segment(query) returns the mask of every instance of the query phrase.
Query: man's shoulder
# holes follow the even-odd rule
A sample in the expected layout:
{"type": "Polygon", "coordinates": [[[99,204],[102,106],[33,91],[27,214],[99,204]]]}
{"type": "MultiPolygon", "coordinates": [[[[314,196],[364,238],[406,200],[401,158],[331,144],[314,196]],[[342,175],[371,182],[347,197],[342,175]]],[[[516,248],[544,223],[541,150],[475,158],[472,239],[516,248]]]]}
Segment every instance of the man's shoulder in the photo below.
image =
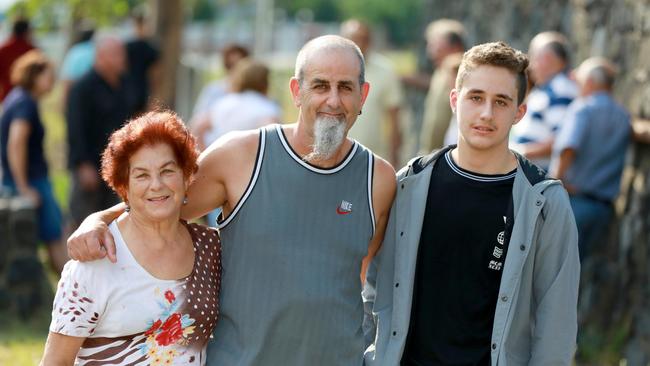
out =
{"type": "Polygon", "coordinates": [[[376,179],[379,179],[383,181],[395,181],[395,177],[396,173],[394,167],[388,162],[383,158],[373,153],[374,159],[374,167],[375,175],[376,179]]]}
{"type": "Polygon", "coordinates": [[[254,130],[233,131],[227,133],[215,141],[208,149],[208,151],[217,150],[225,154],[234,154],[238,155],[250,153],[254,153],[259,145],[261,137],[261,132],[259,128],[254,130]]]}

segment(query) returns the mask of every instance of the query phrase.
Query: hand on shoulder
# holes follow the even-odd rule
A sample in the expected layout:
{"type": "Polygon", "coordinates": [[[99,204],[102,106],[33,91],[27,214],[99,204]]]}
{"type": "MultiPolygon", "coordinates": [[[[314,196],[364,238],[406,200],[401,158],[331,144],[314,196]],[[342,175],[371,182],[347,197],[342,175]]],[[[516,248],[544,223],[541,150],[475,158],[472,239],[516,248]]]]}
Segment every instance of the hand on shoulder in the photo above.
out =
{"type": "Polygon", "coordinates": [[[112,263],[116,263],[115,246],[112,235],[108,230],[108,226],[96,213],[86,218],[73,234],[68,238],[67,243],[68,254],[72,259],[84,262],[101,259],[108,256],[112,263]]]}

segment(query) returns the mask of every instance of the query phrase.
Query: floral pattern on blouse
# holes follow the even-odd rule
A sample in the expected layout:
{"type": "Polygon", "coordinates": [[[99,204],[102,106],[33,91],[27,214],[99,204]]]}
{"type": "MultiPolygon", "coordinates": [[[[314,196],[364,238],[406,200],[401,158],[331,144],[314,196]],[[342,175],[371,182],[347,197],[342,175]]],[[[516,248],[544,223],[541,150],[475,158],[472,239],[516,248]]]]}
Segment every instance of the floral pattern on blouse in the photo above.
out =
{"type": "Polygon", "coordinates": [[[151,360],[151,365],[160,365],[171,364],[176,356],[182,354],[174,348],[175,345],[185,346],[190,343],[188,336],[194,333],[194,326],[195,320],[188,315],[179,313],[179,302],[172,290],[168,289],[158,302],[162,312],[155,321],[150,321],[151,324],[148,330],[145,331],[146,341],[138,346],[143,354],[151,360]]]}

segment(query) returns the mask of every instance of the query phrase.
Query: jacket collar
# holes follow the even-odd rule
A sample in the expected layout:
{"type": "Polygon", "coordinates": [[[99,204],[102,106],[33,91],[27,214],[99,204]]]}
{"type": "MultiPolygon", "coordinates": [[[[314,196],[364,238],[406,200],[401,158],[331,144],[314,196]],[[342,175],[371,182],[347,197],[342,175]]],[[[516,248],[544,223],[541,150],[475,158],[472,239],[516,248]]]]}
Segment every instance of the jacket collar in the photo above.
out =
{"type": "MultiPolygon", "coordinates": [[[[513,152],[518,161],[519,167],[524,174],[531,186],[533,186],[547,179],[545,171],[534,164],[522,155],[516,152],[513,152]]],[[[457,144],[452,144],[438,150],[436,150],[429,154],[414,159],[411,170],[413,175],[419,174],[421,172],[427,167],[434,164],[438,159],[441,156],[450,150],[456,148],[457,144]]]]}

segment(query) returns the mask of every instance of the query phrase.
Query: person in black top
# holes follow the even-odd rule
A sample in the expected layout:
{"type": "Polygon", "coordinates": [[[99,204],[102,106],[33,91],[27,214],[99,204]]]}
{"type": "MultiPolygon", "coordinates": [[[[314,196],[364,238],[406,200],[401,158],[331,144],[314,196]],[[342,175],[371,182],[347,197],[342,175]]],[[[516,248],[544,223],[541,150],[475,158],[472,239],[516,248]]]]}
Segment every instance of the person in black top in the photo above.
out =
{"type": "Polygon", "coordinates": [[[141,14],[135,14],[133,18],[135,30],[135,38],[126,43],[126,48],[128,64],[128,79],[131,86],[134,107],[136,114],[146,112],[150,94],[155,86],[155,82],[157,78],[156,72],[159,59],[159,51],[148,38],[148,31],[144,16],[141,14]]]}
{"type": "Polygon", "coordinates": [[[433,168],[427,196],[427,208],[433,208],[425,212],[417,262],[410,332],[402,365],[490,365],[490,341],[502,270],[508,246],[509,233],[508,222],[512,221],[510,207],[516,168],[504,174],[484,174],[463,169],[453,160],[450,149],[433,168]]]}
{"type": "Polygon", "coordinates": [[[48,176],[48,167],[44,149],[45,127],[41,120],[38,105],[39,101],[51,91],[55,80],[54,67],[50,60],[40,51],[34,49],[25,53],[14,62],[11,74],[11,82],[15,86],[4,101],[4,108],[0,121],[0,143],[1,171],[2,180],[0,186],[12,193],[27,198],[35,205],[38,222],[38,238],[46,245],[51,265],[56,274],[60,274],[68,259],[62,240],[62,214],[54,196],[51,182],[48,176]]]}
{"type": "Polygon", "coordinates": [[[126,54],[123,43],[116,38],[106,37],[97,41],[95,62],[92,69],[72,85],[66,108],[66,117],[68,125],[68,164],[72,174],[72,190],[70,200],[70,213],[75,227],[90,213],[113,205],[119,201],[109,188],[100,180],[99,172],[101,154],[111,133],[122,125],[134,112],[133,102],[129,97],[128,83],[125,82],[124,74],[126,69],[126,54]]]}

